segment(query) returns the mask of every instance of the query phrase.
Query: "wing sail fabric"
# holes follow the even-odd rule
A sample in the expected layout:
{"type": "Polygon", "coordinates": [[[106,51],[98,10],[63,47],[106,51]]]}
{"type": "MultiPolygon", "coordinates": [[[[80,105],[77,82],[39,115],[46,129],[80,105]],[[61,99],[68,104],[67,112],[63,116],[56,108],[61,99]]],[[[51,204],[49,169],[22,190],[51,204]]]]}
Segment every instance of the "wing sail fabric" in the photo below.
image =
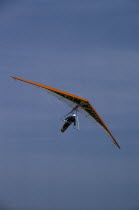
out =
{"type": "Polygon", "coordinates": [[[96,120],[97,123],[102,126],[105,131],[109,134],[113,141],[117,146],[119,149],[120,147],[118,143],[106,125],[99,115],[93,107],[89,102],[88,100],[80,97],[63,91],[50,87],[34,82],[30,81],[20,78],[11,76],[12,78],[31,84],[37,86],[46,90],[51,94],[67,104],[71,107],[74,108],[76,105],[77,107],[77,111],[90,118],[90,117],[96,120]]]}

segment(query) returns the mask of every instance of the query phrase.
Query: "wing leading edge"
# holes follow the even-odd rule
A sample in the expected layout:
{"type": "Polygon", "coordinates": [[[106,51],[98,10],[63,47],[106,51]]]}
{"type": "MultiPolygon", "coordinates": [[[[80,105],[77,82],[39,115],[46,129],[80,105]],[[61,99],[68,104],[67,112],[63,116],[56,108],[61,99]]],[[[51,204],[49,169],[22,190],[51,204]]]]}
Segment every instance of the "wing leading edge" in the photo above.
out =
{"type": "Polygon", "coordinates": [[[55,96],[60,100],[64,101],[66,103],[71,107],[74,108],[76,104],[77,105],[77,109],[76,110],[85,115],[87,115],[91,117],[96,120],[98,124],[102,126],[105,131],[109,134],[113,141],[116,146],[120,149],[120,147],[118,143],[114,137],[111,132],[102,119],[88,100],[80,97],[63,91],[47,86],[34,82],[20,78],[11,76],[12,78],[28,83],[45,89],[50,93],[55,96]]]}

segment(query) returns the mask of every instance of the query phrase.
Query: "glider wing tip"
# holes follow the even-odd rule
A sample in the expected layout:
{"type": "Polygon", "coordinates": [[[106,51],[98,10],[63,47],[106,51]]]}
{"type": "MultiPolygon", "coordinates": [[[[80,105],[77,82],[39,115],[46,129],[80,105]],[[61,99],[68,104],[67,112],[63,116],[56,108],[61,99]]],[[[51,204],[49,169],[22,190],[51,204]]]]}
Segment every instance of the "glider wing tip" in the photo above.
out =
{"type": "Polygon", "coordinates": [[[14,79],[18,79],[17,78],[13,76],[8,76],[14,79]]]}

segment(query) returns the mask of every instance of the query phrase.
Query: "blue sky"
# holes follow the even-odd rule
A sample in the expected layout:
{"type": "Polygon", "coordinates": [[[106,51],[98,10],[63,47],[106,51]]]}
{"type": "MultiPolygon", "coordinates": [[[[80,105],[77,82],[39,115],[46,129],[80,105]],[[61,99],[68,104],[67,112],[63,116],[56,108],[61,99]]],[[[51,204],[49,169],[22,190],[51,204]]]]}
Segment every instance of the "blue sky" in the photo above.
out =
{"type": "Polygon", "coordinates": [[[94,209],[99,210],[135,210],[139,209],[139,201],[138,197],[139,191],[139,168],[138,164],[139,152],[139,133],[138,126],[139,104],[138,94],[139,64],[139,2],[135,0],[97,0],[75,1],[59,0],[34,0],[16,1],[2,0],[0,4],[0,70],[1,76],[0,131],[1,135],[0,145],[0,209],[19,209],[26,210],[30,209],[73,210],[85,209],[90,210],[94,209]],[[81,131],[75,131],[71,128],[64,134],[59,133],[62,125],[61,117],[70,110],[66,105],[39,89],[23,83],[17,82],[8,77],[11,75],[23,78],[60,89],[88,99],[103,118],[121,146],[121,151],[112,144],[111,140],[97,124],[79,115],[81,131]]]}

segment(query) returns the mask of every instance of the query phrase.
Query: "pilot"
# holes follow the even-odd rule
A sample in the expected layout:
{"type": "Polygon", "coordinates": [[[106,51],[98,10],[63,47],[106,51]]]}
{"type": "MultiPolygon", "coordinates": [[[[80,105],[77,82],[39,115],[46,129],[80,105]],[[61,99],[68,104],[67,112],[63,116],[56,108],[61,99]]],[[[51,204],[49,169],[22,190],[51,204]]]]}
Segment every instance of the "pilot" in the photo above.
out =
{"type": "Polygon", "coordinates": [[[68,116],[67,119],[66,117],[64,121],[70,124],[74,123],[74,129],[76,126],[76,114],[74,112],[72,116],[68,116]]]}

